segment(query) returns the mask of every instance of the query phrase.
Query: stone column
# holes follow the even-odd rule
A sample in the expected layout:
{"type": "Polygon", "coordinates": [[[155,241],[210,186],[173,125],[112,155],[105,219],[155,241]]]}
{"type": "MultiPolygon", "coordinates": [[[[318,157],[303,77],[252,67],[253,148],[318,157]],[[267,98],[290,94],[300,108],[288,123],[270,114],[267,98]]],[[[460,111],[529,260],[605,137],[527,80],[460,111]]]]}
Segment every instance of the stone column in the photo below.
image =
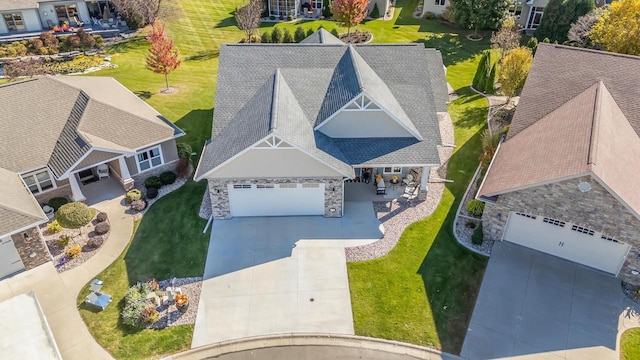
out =
{"type": "Polygon", "coordinates": [[[123,188],[126,191],[133,189],[134,185],[134,180],[132,179],[125,160],[123,155],[122,156],[118,158],[118,159],[121,175],[123,188]]]}
{"type": "Polygon", "coordinates": [[[78,181],[75,173],[71,173],[69,176],[69,182],[72,192],[72,200],[78,202],[76,201],[81,201],[86,200],[86,198],[83,194],[78,183],[78,181]]]}

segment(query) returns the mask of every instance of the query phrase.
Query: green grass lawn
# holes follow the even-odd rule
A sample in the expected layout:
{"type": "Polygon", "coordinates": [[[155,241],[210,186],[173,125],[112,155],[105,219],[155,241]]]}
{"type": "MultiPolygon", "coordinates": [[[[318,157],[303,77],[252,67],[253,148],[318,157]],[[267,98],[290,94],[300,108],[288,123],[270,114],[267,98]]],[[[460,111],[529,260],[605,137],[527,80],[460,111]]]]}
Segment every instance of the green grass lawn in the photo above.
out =
{"type": "Polygon", "coordinates": [[[118,359],[140,359],[172,353],[189,348],[193,332],[193,326],[177,326],[167,328],[161,331],[149,330],[135,331],[122,324],[119,315],[123,305],[123,298],[129,286],[138,281],[145,281],[151,278],[160,280],[174,277],[197,277],[203,274],[209,238],[208,234],[201,234],[206,222],[198,216],[199,207],[206,186],[204,182],[197,183],[190,181],[178,190],[164,197],[152,206],[140,221],[136,223],[132,240],[121,256],[105,270],[95,277],[104,280],[103,292],[113,296],[113,303],[103,311],[97,313],[81,304],[89,293],[88,285],[79,293],[78,300],[81,316],[84,320],[90,332],[97,342],[118,359]]]}
{"type": "Polygon", "coordinates": [[[621,349],[620,360],[629,360],[640,359],[640,328],[635,328],[627,330],[621,335],[620,344],[621,349]]]}
{"type": "MultiPolygon", "coordinates": [[[[464,36],[467,32],[436,21],[414,19],[411,14],[418,0],[399,0],[393,20],[387,21],[368,21],[357,28],[371,30],[377,43],[421,42],[441,50],[448,69],[448,80],[461,97],[449,107],[455,122],[457,149],[449,164],[449,178],[456,180],[446,188],[442,203],[433,216],[408,228],[396,248],[387,257],[369,262],[350,264],[349,268],[356,333],[439,347],[457,353],[472,309],[486,260],[465,251],[454,242],[451,232],[453,212],[476,166],[479,149],[479,133],[486,115],[486,100],[465,89],[471,81],[479,53],[488,47],[488,39],[471,43],[464,36]]],[[[206,221],[196,216],[206,184],[189,182],[184,187],[162,199],[152,206],[137,226],[131,243],[119,259],[98,276],[105,280],[104,292],[114,295],[114,302],[105,311],[97,313],[82,309],[81,314],[95,339],[116,358],[145,358],[169,354],[187,348],[191,341],[194,326],[181,326],[158,331],[131,331],[120,323],[121,300],[130,284],[151,278],[202,276],[209,237],[201,233],[206,221]]],[[[93,76],[112,76],[188,133],[181,140],[189,143],[200,154],[204,141],[210,137],[220,43],[235,43],[243,34],[235,25],[233,13],[240,0],[178,0],[179,14],[167,24],[167,30],[183,57],[183,65],[169,76],[169,84],[180,91],[169,96],[159,92],[164,86],[164,77],[145,69],[146,41],[141,36],[107,49],[117,68],[96,72],[93,76]]],[[[329,30],[336,24],[329,21],[309,21],[301,23],[305,28],[323,26],[329,30]]],[[[88,292],[86,287],[77,298],[80,304],[88,292]]],[[[262,25],[263,31],[275,26],[271,23],[262,25]]],[[[277,24],[284,27],[296,28],[291,24],[277,24]]]]}

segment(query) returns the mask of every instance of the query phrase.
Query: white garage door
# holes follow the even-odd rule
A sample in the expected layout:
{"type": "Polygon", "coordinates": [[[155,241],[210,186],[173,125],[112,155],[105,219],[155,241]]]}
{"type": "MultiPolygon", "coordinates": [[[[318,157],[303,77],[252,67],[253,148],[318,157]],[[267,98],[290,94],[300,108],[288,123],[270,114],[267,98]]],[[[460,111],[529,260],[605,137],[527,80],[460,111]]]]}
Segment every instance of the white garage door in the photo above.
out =
{"type": "Polygon", "coordinates": [[[2,278],[20,271],[24,269],[24,266],[18,253],[11,239],[12,238],[4,238],[0,240],[0,279],[2,278]]]}
{"type": "Polygon", "coordinates": [[[255,216],[276,216],[299,215],[324,215],[324,184],[318,183],[313,184],[254,184],[250,185],[244,184],[229,184],[229,196],[231,215],[232,217],[255,216]]]}
{"type": "Polygon", "coordinates": [[[511,213],[504,234],[504,240],[512,242],[563,258],[616,275],[619,271],[629,250],[630,246],[604,234],[566,222],[555,219],[518,213],[511,213]]]}

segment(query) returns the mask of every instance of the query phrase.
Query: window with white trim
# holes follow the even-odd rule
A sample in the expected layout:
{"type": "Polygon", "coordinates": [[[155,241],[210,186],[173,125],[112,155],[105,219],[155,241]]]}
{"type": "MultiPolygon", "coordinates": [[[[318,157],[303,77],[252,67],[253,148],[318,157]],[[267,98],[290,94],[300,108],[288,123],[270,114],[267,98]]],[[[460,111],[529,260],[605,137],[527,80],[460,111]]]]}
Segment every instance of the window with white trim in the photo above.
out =
{"type": "Polygon", "coordinates": [[[546,223],[557,226],[562,227],[566,226],[565,225],[565,222],[559,220],[548,218],[545,217],[543,220],[544,223],[546,223]]]}
{"type": "Polygon", "coordinates": [[[52,180],[49,172],[47,169],[24,175],[22,177],[25,183],[33,195],[41,192],[55,188],[55,184],[52,180]]]}
{"type": "Polygon", "coordinates": [[[435,0],[435,5],[440,6],[444,6],[446,1],[447,0],[435,0]]]}
{"type": "Polygon", "coordinates": [[[148,149],[144,151],[137,154],[137,161],[140,171],[145,171],[158,166],[162,165],[162,158],[160,148],[160,146],[156,146],[156,147],[148,149]]]}
{"type": "Polygon", "coordinates": [[[534,220],[538,218],[537,217],[533,215],[526,214],[518,212],[516,212],[517,215],[532,219],[534,220]]]}
{"type": "Polygon", "coordinates": [[[521,17],[522,12],[523,8],[522,1],[520,0],[514,0],[510,2],[509,10],[508,8],[509,13],[513,16],[515,20],[519,20],[521,17]]]}
{"type": "Polygon", "coordinates": [[[235,189],[251,189],[252,186],[249,184],[234,184],[233,187],[235,189]]]}
{"type": "Polygon", "coordinates": [[[605,235],[601,235],[601,239],[616,243],[620,244],[624,244],[624,242],[616,239],[610,236],[605,235]]]}
{"type": "Polygon", "coordinates": [[[595,232],[593,230],[575,225],[573,225],[571,230],[574,231],[588,235],[593,236],[595,232]]]}
{"type": "Polygon", "coordinates": [[[275,187],[274,184],[259,184],[255,186],[257,187],[255,188],[260,189],[273,189],[275,187]]]}
{"type": "Polygon", "coordinates": [[[402,167],[384,167],[383,172],[385,174],[400,174],[402,171],[402,167]]]}

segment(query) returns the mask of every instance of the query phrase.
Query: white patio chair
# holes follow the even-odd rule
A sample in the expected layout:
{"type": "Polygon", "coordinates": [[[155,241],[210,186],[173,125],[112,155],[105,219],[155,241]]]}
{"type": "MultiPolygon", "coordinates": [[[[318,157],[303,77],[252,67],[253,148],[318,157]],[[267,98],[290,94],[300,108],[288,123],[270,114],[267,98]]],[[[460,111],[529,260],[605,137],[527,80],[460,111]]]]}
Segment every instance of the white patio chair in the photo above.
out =
{"type": "Polygon", "coordinates": [[[105,177],[108,178],[110,178],[108,165],[104,164],[102,164],[97,166],[97,173],[99,180],[105,177]]]}

